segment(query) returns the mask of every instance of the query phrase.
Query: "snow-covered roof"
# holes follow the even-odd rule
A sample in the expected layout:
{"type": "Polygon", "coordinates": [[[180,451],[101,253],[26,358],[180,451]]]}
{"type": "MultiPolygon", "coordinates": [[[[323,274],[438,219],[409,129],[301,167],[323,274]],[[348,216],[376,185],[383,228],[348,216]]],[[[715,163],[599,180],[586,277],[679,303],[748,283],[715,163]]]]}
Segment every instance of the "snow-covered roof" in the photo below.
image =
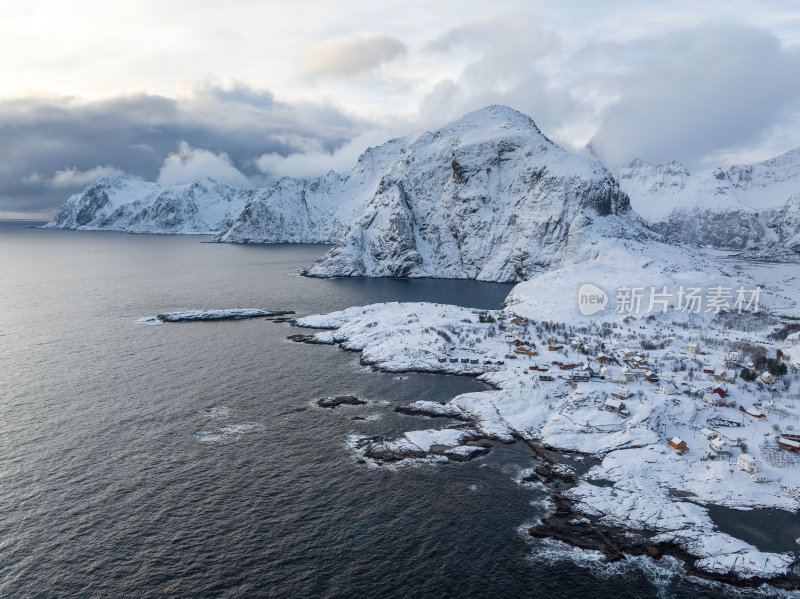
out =
{"type": "Polygon", "coordinates": [[[720,437],[716,437],[710,441],[710,445],[712,449],[717,450],[725,449],[727,447],[727,443],[720,437]]]}

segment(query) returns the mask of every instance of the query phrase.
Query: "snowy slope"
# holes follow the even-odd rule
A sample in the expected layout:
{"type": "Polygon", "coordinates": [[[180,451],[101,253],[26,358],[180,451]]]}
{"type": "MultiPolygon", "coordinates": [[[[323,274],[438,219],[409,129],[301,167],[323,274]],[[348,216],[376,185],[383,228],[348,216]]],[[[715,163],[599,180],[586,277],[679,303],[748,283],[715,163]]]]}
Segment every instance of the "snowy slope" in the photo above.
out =
{"type": "Polygon", "coordinates": [[[369,148],[360,157],[354,169],[348,174],[339,174],[332,171],[323,177],[307,179],[283,178],[268,188],[256,192],[229,228],[215,236],[212,241],[232,243],[295,242],[312,243],[334,243],[344,236],[355,219],[377,189],[382,175],[399,149],[398,140],[392,140],[377,148],[369,148]]]}
{"type": "Polygon", "coordinates": [[[747,250],[763,254],[792,252],[793,239],[800,231],[789,223],[798,221],[797,204],[787,203],[790,197],[800,192],[800,147],[770,160],[750,165],[740,165],[691,173],[677,162],[661,165],[653,165],[637,159],[616,173],[621,187],[629,194],[633,208],[647,220],[655,230],[671,241],[729,249],[747,250]]]}
{"type": "Polygon", "coordinates": [[[543,135],[529,117],[506,107],[491,106],[469,114],[435,132],[397,140],[371,150],[381,168],[370,172],[376,187],[355,224],[336,246],[307,271],[312,276],[377,276],[467,278],[497,281],[518,281],[560,265],[593,259],[599,252],[598,240],[622,237],[644,239],[654,237],[630,207],[628,199],[609,172],[596,162],[572,155],[543,135]]]}
{"type": "Polygon", "coordinates": [[[104,177],[88,186],[84,191],[69,198],[46,228],[93,230],[109,230],[136,233],[162,233],[166,234],[215,232],[228,227],[244,206],[249,190],[241,190],[208,177],[189,184],[171,187],[163,187],[157,184],[109,177],[104,177]]]}

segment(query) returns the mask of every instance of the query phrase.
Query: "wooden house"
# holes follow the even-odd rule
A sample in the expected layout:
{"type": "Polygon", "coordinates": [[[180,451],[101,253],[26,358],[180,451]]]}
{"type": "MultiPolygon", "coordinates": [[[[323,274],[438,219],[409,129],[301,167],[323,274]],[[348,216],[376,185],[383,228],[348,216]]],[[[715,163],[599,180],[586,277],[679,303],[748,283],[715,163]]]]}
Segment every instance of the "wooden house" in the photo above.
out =
{"type": "Polygon", "coordinates": [[[794,452],[800,451],[800,441],[786,438],[784,437],[779,437],[778,442],[778,446],[782,449],[794,452]]]}
{"type": "Polygon", "coordinates": [[[707,440],[711,440],[717,437],[718,437],[718,433],[717,433],[711,429],[707,428],[703,428],[699,431],[701,436],[702,436],[707,440]]]}
{"type": "Polygon", "coordinates": [[[669,446],[676,450],[681,452],[689,450],[684,440],[679,437],[674,437],[669,440],[669,446]]]}
{"type": "Polygon", "coordinates": [[[730,382],[731,378],[726,371],[722,371],[714,375],[714,380],[718,382],[722,382],[725,383],[730,382]]]}
{"type": "Polygon", "coordinates": [[[704,403],[712,406],[719,407],[724,407],[724,402],[717,396],[713,394],[706,394],[703,398],[704,403]]]}
{"type": "Polygon", "coordinates": [[[759,377],[762,382],[768,385],[773,385],[776,381],[776,377],[769,372],[765,370],[759,377]]]}
{"type": "Polygon", "coordinates": [[[725,398],[728,394],[728,390],[727,386],[723,385],[719,385],[713,388],[712,392],[713,394],[717,394],[720,398],[725,398]]]}

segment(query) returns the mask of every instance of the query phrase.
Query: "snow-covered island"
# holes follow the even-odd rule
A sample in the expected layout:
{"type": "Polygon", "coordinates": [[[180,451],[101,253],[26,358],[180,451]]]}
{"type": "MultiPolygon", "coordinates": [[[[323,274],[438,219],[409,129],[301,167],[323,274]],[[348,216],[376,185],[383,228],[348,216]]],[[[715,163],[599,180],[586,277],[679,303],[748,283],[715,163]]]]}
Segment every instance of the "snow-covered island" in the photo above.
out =
{"type": "Polygon", "coordinates": [[[800,386],[799,353],[784,341],[800,327],[771,314],[666,314],[625,317],[610,310],[595,319],[580,315],[572,298],[573,317],[568,320],[535,319],[530,313],[551,290],[533,281],[516,286],[503,311],[484,311],[430,303],[384,303],[302,318],[296,323],[319,329],[310,340],[361,352],[361,362],[391,372],[415,371],[473,375],[491,386],[492,390],[461,395],[444,404],[416,402],[397,411],[466,421],[467,425],[411,431],[396,439],[352,438],[347,441],[359,458],[374,465],[456,461],[478,456],[489,450],[481,440],[523,441],[550,459],[525,479],[552,489],[553,514],[531,529],[532,535],[553,537],[589,549],[600,549],[610,560],[632,553],[681,556],[692,574],[739,584],[760,584],[767,580],[787,588],[799,588],[798,552],[766,552],[719,530],[709,515],[708,505],[739,509],[743,519],[756,508],[771,508],[796,513],[800,506],[800,386]],[[597,463],[579,476],[557,460],[559,455],[582,456],[597,463]]]}
{"type": "Polygon", "coordinates": [[[275,311],[260,309],[232,308],[234,309],[220,309],[192,310],[162,313],[155,316],[143,318],[141,322],[152,323],[182,322],[201,321],[224,320],[235,320],[257,318],[268,318],[286,316],[295,313],[292,311],[275,311]]]}

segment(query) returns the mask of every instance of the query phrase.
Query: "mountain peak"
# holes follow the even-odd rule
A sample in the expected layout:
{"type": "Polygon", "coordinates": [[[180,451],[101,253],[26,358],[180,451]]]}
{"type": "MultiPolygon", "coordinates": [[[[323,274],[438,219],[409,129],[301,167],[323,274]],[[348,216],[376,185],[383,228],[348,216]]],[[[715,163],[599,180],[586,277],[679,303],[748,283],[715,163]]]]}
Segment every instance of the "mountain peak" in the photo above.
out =
{"type": "Polygon", "coordinates": [[[507,106],[501,105],[490,105],[470,112],[443,127],[438,132],[482,131],[495,134],[507,131],[512,131],[535,134],[552,143],[541,131],[531,117],[507,106]]]}

